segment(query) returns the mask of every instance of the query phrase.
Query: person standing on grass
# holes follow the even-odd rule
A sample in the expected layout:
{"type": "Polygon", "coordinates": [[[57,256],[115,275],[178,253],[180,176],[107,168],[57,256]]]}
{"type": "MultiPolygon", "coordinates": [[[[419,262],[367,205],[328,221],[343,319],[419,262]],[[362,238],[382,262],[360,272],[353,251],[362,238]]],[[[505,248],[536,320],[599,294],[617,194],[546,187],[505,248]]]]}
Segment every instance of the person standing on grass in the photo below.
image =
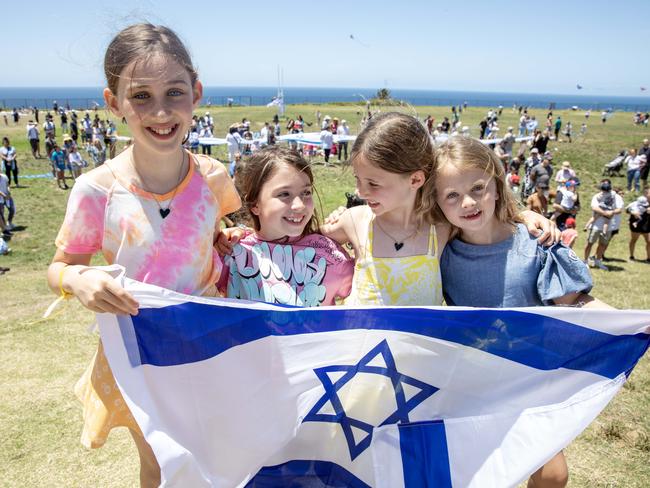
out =
{"type": "Polygon", "coordinates": [[[16,159],[16,150],[10,143],[9,139],[5,136],[2,141],[2,146],[0,149],[0,156],[2,160],[5,170],[6,175],[9,180],[10,184],[12,176],[16,187],[19,187],[18,178],[18,173],[19,173],[17,160],[16,159]]]}
{"type": "Polygon", "coordinates": [[[325,166],[329,166],[329,159],[333,144],[333,135],[328,124],[324,123],[321,131],[319,136],[321,141],[324,154],[325,166]]]}
{"type": "Polygon", "coordinates": [[[53,119],[52,115],[48,114],[46,117],[46,120],[43,125],[43,128],[45,136],[46,136],[51,133],[55,138],[56,136],[56,128],[53,119]]]}
{"type": "Polygon", "coordinates": [[[636,149],[633,148],[629,150],[628,155],[625,159],[624,163],[626,164],[627,170],[627,192],[631,191],[633,187],[635,192],[640,192],[640,170],[642,163],[641,157],[637,154],[636,149]]]}
{"type": "Polygon", "coordinates": [[[4,174],[0,173],[0,229],[9,236],[12,230],[14,230],[13,219],[15,212],[15,205],[9,187],[9,178],[4,174]],[[4,211],[6,207],[8,211],[7,219],[5,221],[5,215],[4,211]]]}
{"type": "Polygon", "coordinates": [[[65,179],[66,159],[66,155],[65,151],[61,149],[59,145],[55,143],[54,145],[54,149],[51,154],[50,157],[53,172],[55,173],[56,177],[57,186],[61,189],[68,189],[65,179]]]}
{"type": "MultiPolygon", "coordinates": [[[[76,181],[81,174],[84,162],[80,154],[77,149],[76,145],[73,145],[70,150],[68,154],[68,161],[71,173],[74,181],[76,181]]],[[[101,142],[101,139],[95,140],[101,142]]]]}
{"type": "Polygon", "coordinates": [[[644,195],[638,198],[627,207],[628,214],[630,212],[629,226],[631,234],[629,244],[629,256],[630,261],[635,261],[634,255],[636,243],[640,236],[643,236],[646,243],[646,262],[650,263],[650,189],[647,188],[644,192],[644,195]]]}
{"type": "Polygon", "coordinates": [[[40,147],[40,138],[38,126],[30,119],[27,126],[27,136],[33,156],[36,160],[41,158],[40,147]]]}
{"type": "Polygon", "coordinates": [[[76,143],[78,139],[78,133],[79,135],[76,113],[73,112],[71,117],[70,120],[70,135],[74,141],[76,143]]]}
{"type": "MultiPolygon", "coordinates": [[[[348,141],[344,140],[339,142],[338,160],[341,161],[342,155],[344,151],[345,154],[342,160],[346,161],[348,158],[348,141]]],[[[350,132],[349,127],[345,119],[343,119],[337,129],[337,134],[344,137],[349,136],[350,132]]]]}
{"type": "Polygon", "coordinates": [[[607,179],[603,179],[600,183],[600,192],[593,196],[591,203],[591,208],[595,217],[593,222],[590,226],[587,241],[584,252],[584,259],[591,267],[595,267],[607,271],[608,269],[602,262],[604,254],[609,244],[611,237],[611,230],[610,221],[613,216],[623,211],[623,206],[619,205],[622,199],[616,199],[614,192],[612,190],[611,180],[607,179]],[[603,201],[614,201],[613,210],[604,210],[601,207],[603,201]],[[597,247],[595,256],[591,256],[592,246],[597,243],[597,247]]]}
{"type": "MultiPolygon", "coordinates": [[[[202,86],[187,50],[175,33],[167,27],[136,23],[121,31],[109,44],[103,64],[109,86],[103,91],[106,104],[116,117],[125,119],[134,143],[114,159],[80,177],[71,192],[65,218],[56,240],[57,249],[47,273],[48,285],[54,293],[65,298],[76,296],[85,307],[97,313],[138,314],[138,303],[106,273],[90,266],[93,255],[101,252],[110,264],[119,264],[125,268],[127,277],[187,294],[214,296],[222,266],[213,244],[221,217],[241,207],[240,199],[222,163],[205,156],[192,155],[182,147],[194,111],[202,96],[202,86]]],[[[82,443],[93,449],[102,446],[113,427],[128,427],[140,457],[140,482],[142,487],[158,487],[161,482],[160,468],[154,453],[120,393],[100,342],[95,357],[75,389],[84,406],[82,443]]]]}
{"type": "MultiPolygon", "coordinates": [[[[56,144],[56,140],[55,140],[54,136],[51,135],[46,138],[45,143],[45,150],[47,159],[50,160],[51,156],[56,144]]],[[[53,171],[53,176],[55,176],[55,174],[53,171]]]]}
{"type": "Polygon", "coordinates": [[[561,117],[562,116],[558,115],[554,125],[554,129],[555,139],[557,142],[559,139],[559,134],[561,129],[562,123],[561,117]]]}
{"type": "Polygon", "coordinates": [[[642,189],[644,192],[647,187],[647,182],[650,169],[650,142],[648,138],[643,139],[643,145],[638,152],[639,156],[646,156],[640,169],[640,180],[642,185],[642,189]]]}
{"type": "Polygon", "coordinates": [[[573,142],[572,141],[572,125],[570,121],[569,120],[566,124],[564,133],[567,138],[569,143],[573,142]]]}

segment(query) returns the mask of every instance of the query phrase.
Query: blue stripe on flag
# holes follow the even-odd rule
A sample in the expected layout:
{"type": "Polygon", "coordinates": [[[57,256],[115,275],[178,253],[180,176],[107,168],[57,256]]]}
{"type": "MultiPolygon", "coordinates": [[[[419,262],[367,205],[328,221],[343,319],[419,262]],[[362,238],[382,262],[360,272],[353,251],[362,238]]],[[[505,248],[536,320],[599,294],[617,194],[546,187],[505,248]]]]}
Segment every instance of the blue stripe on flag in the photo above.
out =
{"type": "Polygon", "coordinates": [[[452,486],[445,426],[442,420],[404,424],[398,424],[403,471],[405,488],[412,488],[430,486],[434,486],[438,488],[451,488],[452,486]]]}
{"type": "Polygon", "coordinates": [[[370,488],[368,485],[341,466],[332,462],[305,460],[294,460],[275,466],[262,468],[244,488],[314,487],[325,488],[370,488]]]}
{"type": "Polygon", "coordinates": [[[196,362],[213,357],[231,348],[269,336],[286,336],[309,333],[363,329],[397,331],[422,335],[464,345],[541,370],[564,368],[591,372],[611,379],[632,369],[649,345],[648,334],[624,335],[612,335],[550,317],[512,310],[456,310],[452,308],[434,310],[417,308],[337,309],[322,310],[316,309],[252,309],[187,302],[182,304],[159,308],[142,308],[133,320],[141,364],[168,366],[196,362]]]}

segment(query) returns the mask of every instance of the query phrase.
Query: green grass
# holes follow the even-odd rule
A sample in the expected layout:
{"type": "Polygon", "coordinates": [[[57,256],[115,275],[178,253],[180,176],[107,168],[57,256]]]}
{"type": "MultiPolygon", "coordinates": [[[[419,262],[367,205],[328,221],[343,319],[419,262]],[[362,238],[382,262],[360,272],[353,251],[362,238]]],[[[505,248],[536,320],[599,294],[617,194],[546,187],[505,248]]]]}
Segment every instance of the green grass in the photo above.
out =
{"type": "MultiPolygon", "coordinates": [[[[80,445],[81,409],[71,390],[92,357],[98,339],[86,331],[94,316],[74,301],[66,302],[48,321],[40,318],[54,297],[45,284],[45,271],[54,251],[54,239],[63,217],[68,193],[57,189],[50,179],[22,179],[24,187],[13,190],[18,210],[14,223],[26,227],[11,240],[12,255],[0,257],[0,266],[8,266],[12,270],[0,278],[0,382],[0,486],[52,487],[133,486],[137,484],[137,454],[125,429],[116,429],[102,449],[87,451],[80,445]]],[[[570,487],[650,487],[650,360],[646,357],[640,363],[626,386],[605,411],[566,451],[571,473],[570,487]]],[[[583,180],[580,189],[584,206],[595,192],[602,168],[620,149],[639,146],[650,131],[632,125],[632,114],[618,113],[604,126],[592,116],[586,138],[576,137],[572,144],[551,142],[548,147],[554,151],[556,167],[567,158],[583,180]]],[[[618,308],[650,309],[650,265],[627,261],[629,232],[625,223],[620,235],[615,238],[606,255],[615,259],[611,272],[594,271],[595,295],[618,308]]],[[[344,168],[315,165],[317,187],[325,214],[345,201],[344,192],[353,189],[352,173],[344,168]]],[[[247,116],[256,130],[273,117],[274,110],[266,107],[211,108],[216,125],[216,135],[223,136],[230,124],[247,116]]],[[[18,125],[0,126],[0,135],[10,137],[17,149],[21,174],[46,173],[50,166],[45,160],[33,161],[25,136],[25,118],[18,125]]],[[[363,106],[337,105],[288,106],[287,117],[301,115],[311,123],[317,108],[324,115],[347,119],[353,133],[357,132],[363,106]]],[[[403,107],[399,109],[422,118],[431,113],[437,120],[450,115],[449,107],[403,107]]],[[[463,123],[477,133],[476,125],[487,109],[471,108],[462,114],[463,123]]],[[[559,111],[564,121],[571,120],[577,133],[584,118],[581,112],[559,111]]],[[[516,126],[518,115],[506,108],[500,122],[502,130],[509,125],[516,126]]],[[[586,236],[582,231],[575,249],[581,255],[586,236]]],[[[225,160],[225,149],[220,147],[212,154],[225,160]]],[[[584,210],[578,220],[579,229],[589,216],[584,210]]],[[[645,257],[642,244],[638,243],[636,257],[645,257]]],[[[540,121],[545,117],[546,110],[533,110],[540,121]]],[[[624,178],[614,178],[614,185],[624,186],[624,178]]],[[[127,134],[126,128],[118,123],[119,133],[127,134]]],[[[625,195],[627,203],[633,195],[625,195]]]]}

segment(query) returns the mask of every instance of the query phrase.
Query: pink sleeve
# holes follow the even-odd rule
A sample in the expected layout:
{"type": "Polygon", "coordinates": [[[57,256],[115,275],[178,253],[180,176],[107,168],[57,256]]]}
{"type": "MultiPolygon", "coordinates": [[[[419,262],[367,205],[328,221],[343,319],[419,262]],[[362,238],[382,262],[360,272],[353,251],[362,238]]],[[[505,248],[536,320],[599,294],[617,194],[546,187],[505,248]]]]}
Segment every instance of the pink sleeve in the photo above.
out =
{"type": "Polygon", "coordinates": [[[78,178],[70,194],[67,206],[65,218],[55,241],[56,246],[61,250],[70,254],[94,254],[102,249],[105,210],[108,191],[93,184],[84,176],[78,178]]]}
{"type": "Polygon", "coordinates": [[[352,286],[352,282],[354,270],[354,260],[341,248],[341,252],[348,256],[348,259],[342,261],[337,265],[336,274],[339,275],[339,287],[336,295],[341,298],[345,298],[349,296],[352,286]]]}
{"type": "Polygon", "coordinates": [[[202,156],[199,160],[200,164],[201,172],[207,184],[220,206],[220,218],[241,208],[241,200],[233,182],[223,164],[216,160],[202,156]]]}

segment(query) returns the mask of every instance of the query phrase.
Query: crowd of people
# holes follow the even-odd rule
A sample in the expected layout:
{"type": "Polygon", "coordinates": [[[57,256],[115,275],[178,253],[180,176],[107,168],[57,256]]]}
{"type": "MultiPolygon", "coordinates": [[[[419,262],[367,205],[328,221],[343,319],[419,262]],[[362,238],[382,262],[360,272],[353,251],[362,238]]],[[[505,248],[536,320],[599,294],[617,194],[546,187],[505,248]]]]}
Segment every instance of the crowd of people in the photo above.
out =
{"type": "MultiPolygon", "coordinates": [[[[49,287],[62,298],[76,296],[90,311],[137,315],[138,303],[106,273],[90,266],[93,255],[101,251],[110,263],[122,264],[128,277],[188,294],[224,296],[303,306],[335,305],[341,301],[353,305],[442,305],[506,307],[561,305],[608,307],[590,295],[592,284],[588,266],[605,270],[605,250],[620,229],[624,211],[629,212],[630,259],[635,260],[635,245],[642,235],[650,263],[650,190],[647,186],[649,143],[627,151],[620,164],[627,168],[627,192],[635,192],[635,200],[625,208],[622,188],[615,188],[610,178],[603,178],[590,203],[583,263],[571,250],[579,239],[575,218],[580,210],[580,169],[565,160],[556,169],[548,141],[572,140],[572,125],[549,111],[544,128],[521,106],[518,127],[508,127],[501,138],[498,122],[504,107],[489,111],[479,125],[480,139],[501,139],[492,147],[472,137],[450,137],[436,146],[437,136],[470,135],[460,118],[467,104],[452,107],[452,114],[438,123],[430,116],[423,121],[396,112],[364,115],[362,130],[348,155],[348,143],[333,138],[351,134],[347,121],[315,112],[315,122],[325,163],[333,156],[350,162],[355,174],[357,195],[367,205],[357,205],[319,226],[313,199],[314,175],[306,157],[316,150],[312,144],[275,144],[282,131],[298,135],[314,124],[299,115],[282,123],[277,116],[256,134],[247,118],[227,129],[228,170],[210,156],[216,126],[211,113],[193,115],[202,91],[186,49],[170,29],[143,24],[129,27],[113,39],[105,61],[108,107],[128,125],[133,142],[118,154],[115,123],[87,113],[79,121],[76,112],[56,106],[40,126],[38,110],[26,127],[33,158],[48,158],[59,189],[68,189],[66,169],[74,183],[48,275],[49,287]],[[276,276],[251,278],[244,264],[252,262],[271,267],[272,255],[255,254],[260,246],[289,248],[293,256],[310,256],[328,271],[319,282],[276,276]],[[154,80],[142,90],[167,106],[170,119],[160,123],[144,103],[130,109],[120,86],[136,79],[154,80]],[[547,217],[561,229],[563,245],[544,245],[531,235],[547,223],[547,217]],[[218,221],[241,208],[251,226],[245,230],[219,231],[218,221]],[[174,84],[183,86],[173,103],[166,100],[167,71],[174,72],[174,84]],[[503,271],[510,289],[485,286],[484,277],[503,271]],[[80,146],[92,159],[96,169],[84,174],[80,146]],[[147,49],[132,49],[134,39],[147,39],[147,49]],[[148,56],[149,63],[136,63],[140,54],[148,56]],[[212,252],[215,241],[223,256],[212,252]],[[41,130],[46,148],[41,154],[41,130]],[[516,137],[527,138],[517,148],[516,137]],[[131,185],[113,185],[118,179],[131,185]],[[508,249],[497,244],[508,240],[508,249]],[[519,212],[522,202],[529,211],[519,212]]],[[[100,344],[81,386],[84,409],[84,444],[101,447],[113,426],[128,426],[139,453],[142,486],[156,486],[160,481],[159,463],[120,394],[100,344]]],[[[5,137],[1,151],[3,169],[0,179],[0,224],[8,237],[12,231],[15,208],[9,186],[18,186],[19,171],[14,149],[5,137]]],[[[534,486],[566,486],[568,469],[561,451],[530,477],[534,486]]]]}
{"type": "Polygon", "coordinates": [[[81,173],[82,168],[88,165],[87,161],[80,155],[79,144],[93,161],[94,168],[100,165],[107,159],[115,156],[117,144],[117,130],[114,122],[110,120],[102,120],[96,112],[93,119],[87,111],[80,121],[76,111],[61,108],[55,103],[52,109],[59,118],[58,123],[52,113],[47,112],[42,127],[44,138],[44,157],[41,152],[41,132],[38,120],[39,109],[33,108],[34,119],[30,119],[26,127],[27,135],[33,158],[38,159],[45,158],[50,161],[51,169],[59,188],[68,189],[65,172],[67,168],[71,179],[75,180],[81,173]],[[60,136],[61,143],[57,142],[60,136]]]}
{"type": "MultiPolygon", "coordinates": [[[[584,261],[591,267],[607,270],[605,252],[611,241],[620,231],[623,213],[629,213],[629,260],[636,261],[635,250],[637,241],[642,236],[646,243],[646,261],[650,263],[650,211],[648,205],[650,190],[647,184],[649,166],[647,160],[650,153],[650,142],[645,138],[640,149],[630,148],[619,164],[627,166],[627,192],[635,194],[636,199],[625,207],[623,196],[626,192],[623,186],[614,186],[610,177],[601,179],[597,193],[592,196],[589,207],[590,217],[585,224],[584,231],[588,232],[584,249],[584,261]],[[597,248],[592,255],[594,244],[597,248]]],[[[557,171],[553,164],[553,153],[547,149],[548,134],[544,134],[539,138],[535,137],[530,146],[523,145],[524,151],[513,158],[499,158],[507,169],[506,181],[512,192],[518,194],[528,209],[548,217],[563,231],[562,240],[572,248],[577,242],[576,217],[581,209],[579,190],[581,183],[580,177],[569,161],[563,161],[557,171]]],[[[501,153],[498,144],[494,151],[498,157],[501,153]]]]}

